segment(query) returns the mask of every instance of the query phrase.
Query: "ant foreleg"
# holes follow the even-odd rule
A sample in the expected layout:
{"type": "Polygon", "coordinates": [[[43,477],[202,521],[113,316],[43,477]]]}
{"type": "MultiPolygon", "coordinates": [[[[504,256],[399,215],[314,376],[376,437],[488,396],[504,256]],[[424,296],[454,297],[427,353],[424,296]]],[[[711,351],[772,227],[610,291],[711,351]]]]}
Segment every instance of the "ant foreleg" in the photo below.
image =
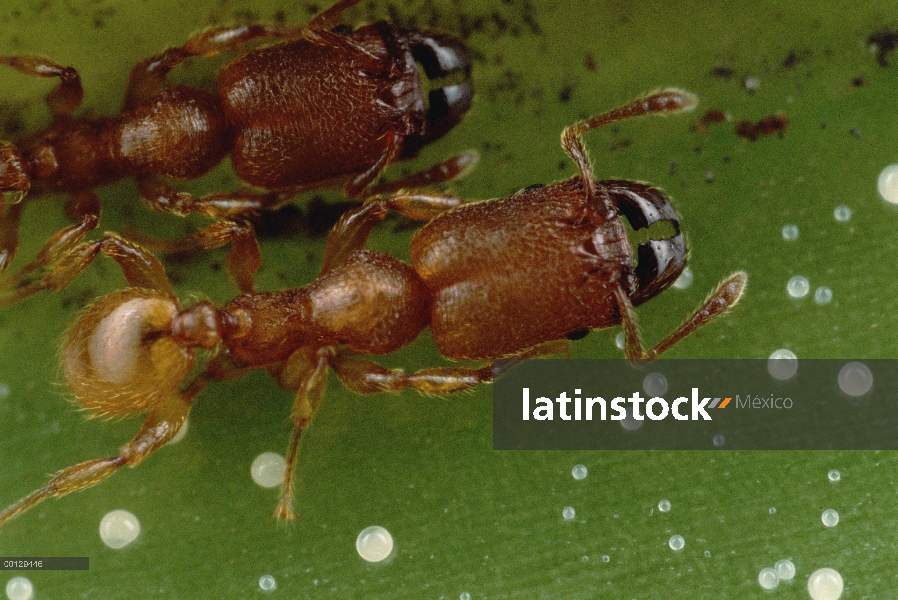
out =
{"type": "Polygon", "coordinates": [[[635,100],[623,106],[579,122],[563,130],[561,137],[561,143],[564,150],[576,164],[582,179],[587,205],[596,210],[604,210],[607,218],[611,218],[616,212],[608,197],[597,198],[595,191],[595,179],[588,153],[582,143],[582,135],[595,128],[628,118],[651,114],[667,114],[690,110],[696,106],[698,101],[694,95],[688,92],[670,88],[635,100]]]}
{"type": "Polygon", "coordinates": [[[639,335],[634,307],[625,292],[619,288],[614,292],[621,315],[625,339],[625,355],[630,362],[651,361],[703,325],[725,312],[739,301],[747,283],[747,274],[743,271],[737,271],[721,282],[718,286],[694,312],[672,333],[652,348],[644,351],[639,335]]]}
{"type": "Polygon", "coordinates": [[[458,206],[463,202],[453,195],[423,190],[405,190],[385,198],[372,198],[361,206],[345,213],[330,232],[322,261],[321,274],[343,262],[353,252],[363,248],[373,227],[385,219],[392,209],[414,220],[427,221],[444,212],[458,206]]]}

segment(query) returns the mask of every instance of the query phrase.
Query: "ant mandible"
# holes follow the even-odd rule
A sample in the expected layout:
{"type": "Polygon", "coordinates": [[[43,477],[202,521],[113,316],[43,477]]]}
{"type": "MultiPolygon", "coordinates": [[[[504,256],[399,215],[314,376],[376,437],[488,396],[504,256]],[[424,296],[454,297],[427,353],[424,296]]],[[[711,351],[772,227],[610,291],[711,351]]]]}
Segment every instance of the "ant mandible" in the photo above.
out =
{"type": "MultiPolygon", "coordinates": [[[[261,209],[278,207],[299,191],[341,185],[351,199],[456,178],[477,159],[473,152],[463,153],[393,183],[373,184],[389,163],[415,156],[423,146],[446,133],[458,123],[471,104],[470,61],[463,43],[449,34],[399,30],[382,21],[355,29],[338,25],[340,15],[360,0],[341,0],[300,28],[261,25],[214,27],[195,36],[182,46],[168,49],[137,64],[131,73],[123,112],[108,117],[71,117],[83,97],[77,70],[36,55],[0,56],[0,62],[32,77],[59,78],[59,84],[45,99],[54,119],[49,129],[14,144],[0,141],[0,216],[4,211],[4,191],[14,195],[15,201],[0,221],[0,273],[10,265],[16,251],[24,196],[30,190],[68,192],[67,212],[81,222],[55,234],[30,264],[0,283],[0,304],[10,304],[39,291],[64,287],[52,267],[85,260],[72,251],[99,220],[100,205],[93,188],[126,177],[136,177],[143,199],[154,209],[182,215],[198,211],[217,219],[236,218],[261,209]],[[188,57],[210,57],[264,38],[285,38],[283,42],[247,51],[218,70],[216,93],[166,83],[166,75],[188,57]],[[197,197],[176,190],[161,178],[188,180],[204,174],[230,153],[236,177],[252,188],[197,197]],[[416,64],[434,84],[428,91],[416,64]]],[[[215,223],[182,245],[215,248],[232,241],[248,245],[245,227],[229,228],[215,223]]]]}
{"type": "MultiPolygon", "coordinates": [[[[412,388],[427,394],[443,394],[468,389],[495,378],[493,361],[562,352],[585,331],[623,323],[626,357],[632,361],[651,360],[740,300],[748,277],[741,270],[727,277],[680,327],[655,346],[644,350],[638,333],[634,308],[665,290],[686,267],[686,248],[675,211],[664,193],[648,184],[618,180],[596,181],[580,135],[596,127],[638,115],[676,112],[694,107],[694,95],[669,88],[565,129],[561,143],[580,171],[572,178],[545,186],[531,186],[507,198],[464,204],[450,195],[410,191],[375,198],[343,215],[328,237],[320,276],[305,288],[256,294],[248,290],[219,309],[206,300],[184,309],[178,301],[160,263],[141,247],[110,234],[90,246],[118,260],[131,287],[104,297],[88,308],[69,332],[61,354],[68,387],[80,404],[99,414],[113,416],[149,413],[140,433],[115,456],[85,462],[58,472],[48,484],[0,512],[0,524],[47,497],[59,496],[94,485],[125,465],[134,466],[169,441],[182,425],[197,394],[211,381],[238,376],[250,368],[266,367],[284,388],[297,391],[292,413],[294,428],[286,456],[286,471],[275,516],[293,520],[293,478],[300,438],[322,403],[329,367],[353,393],[374,393],[412,388]],[[482,367],[436,366],[408,374],[401,369],[387,369],[358,355],[385,355],[410,343],[429,325],[438,351],[449,360],[487,360],[482,367]],[[362,249],[370,232],[391,210],[428,223],[411,239],[411,267],[390,255],[362,249]],[[621,214],[638,230],[665,221],[672,236],[640,243],[635,267],[621,214]],[[194,364],[195,349],[219,350],[202,374],[182,388],[194,364]]],[[[251,281],[257,265],[246,263],[233,266],[244,271],[238,281],[251,281]]]]}

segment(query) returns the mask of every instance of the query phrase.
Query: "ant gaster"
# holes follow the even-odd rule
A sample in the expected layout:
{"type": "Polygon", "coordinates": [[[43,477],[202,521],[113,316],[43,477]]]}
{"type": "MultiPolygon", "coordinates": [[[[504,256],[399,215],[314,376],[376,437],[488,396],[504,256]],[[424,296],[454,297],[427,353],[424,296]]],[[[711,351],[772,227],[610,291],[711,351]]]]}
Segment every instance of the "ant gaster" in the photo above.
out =
{"type": "MultiPolygon", "coordinates": [[[[82,260],[70,252],[99,221],[100,204],[92,189],[121,178],[136,177],[143,199],[153,208],[182,215],[197,211],[215,218],[233,218],[282,204],[298,191],[340,185],[352,199],[455,178],[472,165],[477,155],[466,152],[399,181],[377,185],[373,182],[390,162],[415,156],[423,146],[446,133],[459,122],[471,104],[470,59],[462,42],[448,34],[399,30],[382,21],[355,29],[337,25],[341,14],[360,0],[341,0],[300,28],[262,25],[215,27],[198,34],[181,47],[170,48],[137,64],[131,74],[123,112],[107,117],[71,117],[83,97],[77,71],[36,55],[0,56],[0,62],[32,77],[58,78],[60,83],[46,98],[54,119],[49,129],[14,144],[0,141],[0,216],[4,207],[3,191],[21,200],[29,189],[68,192],[67,212],[81,221],[52,237],[34,261],[0,284],[0,304],[11,303],[39,291],[63,286],[53,276],[39,277],[55,264],[82,260]],[[286,41],[245,52],[219,69],[216,93],[166,83],[167,74],[188,57],[211,57],[265,38],[282,38],[286,41]],[[185,180],[203,176],[229,152],[237,178],[252,188],[197,197],[175,190],[163,177],[185,180]],[[429,92],[419,73],[418,63],[433,84],[429,92]]],[[[14,203],[0,220],[0,272],[7,268],[15,253],[23,203],[14,203]]],[[[209,249],[247,235],[247,228],[225,229],[216,224],[196,235],[189,244],[209,249]]]]}
{"type": "MultiPolygon", "coordinates": [[[[79,403],[98,414],[113,416],[149,413],[140,433],[115,456],[81,463],[58,472],[49,483],[0,513],[0,524],[47,497],[58,496],[94,485],[125,465],[135,465],[168,442],[181,427],[197,394],[211,381],[238,376],[253,367],[266,367],[284,388],[297,391],[292,412],[294,431],[287,450],[285,478],[275,516],[293,519],[293,477],[300,437],[319,409],[330,368],[351,392],[374,393],[412,388],[427,394],[455,393],[492,380],[502,367],[492,361],[565,352],[570,335],[623,323],[626,357],[632,361],[650,360],[734,305],[742,295],[748,277],[742,271],[729,275],[685,322],[657,345],[644,350],[638,332],[634,307],[661,293],[681,274],[686,264],[686,248],[675,211],[662,191],[643,183],[618,180],[596,181],[580,136],[588,130],[629,117],[652,113],[672,113],[694,107],[696,100],[690,93],[668,88],[571,127],[562,133],[562,146],[580,170],[573,178],[544,186],[532,186],[506,198],[464,204],[450,195],[411,191],[376,197],[344,215],[329,235],[320,276],[306,288],[264,293],[246,292],[220,308],[205,300],[185,309],[176,298],[160,263],[139,247],[110,233],[90,246],[117,259],[132,287],[102,298],[86,310],[68,334],[61,354],[68,387],[79,403]],[[440,366],[411,373],[385,368],[359,355],[391,353],[411,342],[429,325],[438,351],[449,360],[486,360],[484,366],[440,366]],[[428,222],[414,237],[410,245],[411,266],[392,256],[362,249],[370,232],[392,210],[428,222]],[[673,235],[640,243],[635,266],[621,214],[638,230],[666,220],[673,235]],[[185,387],[197,349],[218,349],[205,371],[185,387]]],[[[253,270],[237,280],[252,281],[253,270]]]]}

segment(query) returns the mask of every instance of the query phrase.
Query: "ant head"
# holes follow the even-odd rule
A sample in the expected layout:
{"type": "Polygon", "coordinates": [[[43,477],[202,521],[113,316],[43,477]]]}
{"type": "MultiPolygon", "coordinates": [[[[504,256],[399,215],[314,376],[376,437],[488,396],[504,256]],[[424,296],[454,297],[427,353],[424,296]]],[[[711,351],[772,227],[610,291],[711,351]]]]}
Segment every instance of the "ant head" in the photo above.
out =
{"type": "Polygon", "coordinates": [[[66,336],[62,350],[62,367],[69,387],[78,402],[101,416],[114,416],[147,412],[177,392],[194,365],[193,349],[175,340],[172,334],[172,325],[181,310],[174,299],[162,293],[146,289],[130,288],[106,296],[87,308],[66,336]]]}
{"type": "Polygon", "coordinates": [[[27,164],[18,148],[9,142],[0,140],[0,193],[7,191],[16,192],[17,196],[13,202],[18,202],[24,197],[30,187],[30,176],[27,168],[27,164]]]}
{"type": "Polygon", "coordinates": [[[621,214],[626,217],[632,227],[644,240],[639,243],[636,250],[637,258],[635,267],[636,287],[631,296],[634,305],[638,305],[652,298],[671,285],[685,269],[688,255],[684,236],[680,231],[678,215],[666,195],[660,189],[641,183],[629,181],[603,181],[611,199],[621,214]]]}

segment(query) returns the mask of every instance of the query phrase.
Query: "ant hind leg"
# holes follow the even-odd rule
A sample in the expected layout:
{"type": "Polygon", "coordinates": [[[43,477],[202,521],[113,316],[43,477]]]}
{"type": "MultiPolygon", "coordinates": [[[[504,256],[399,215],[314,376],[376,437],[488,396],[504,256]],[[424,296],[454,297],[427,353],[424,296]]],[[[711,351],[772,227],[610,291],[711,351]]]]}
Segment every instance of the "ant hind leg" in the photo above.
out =
{"type": "Polygon", "coordinates": [[[84,462],[61,470],[43,487],[36,490],[0,512],[0,525],[49,497],[58,497],[93,486],[102,481],[124,466],[135,466],[173,438],[181,428],[189,411],[192,399],[179,394],[171,397],[152,411],[147,418],[141,430],[134,440],[122,447],[118,455],[84,462]]]}

